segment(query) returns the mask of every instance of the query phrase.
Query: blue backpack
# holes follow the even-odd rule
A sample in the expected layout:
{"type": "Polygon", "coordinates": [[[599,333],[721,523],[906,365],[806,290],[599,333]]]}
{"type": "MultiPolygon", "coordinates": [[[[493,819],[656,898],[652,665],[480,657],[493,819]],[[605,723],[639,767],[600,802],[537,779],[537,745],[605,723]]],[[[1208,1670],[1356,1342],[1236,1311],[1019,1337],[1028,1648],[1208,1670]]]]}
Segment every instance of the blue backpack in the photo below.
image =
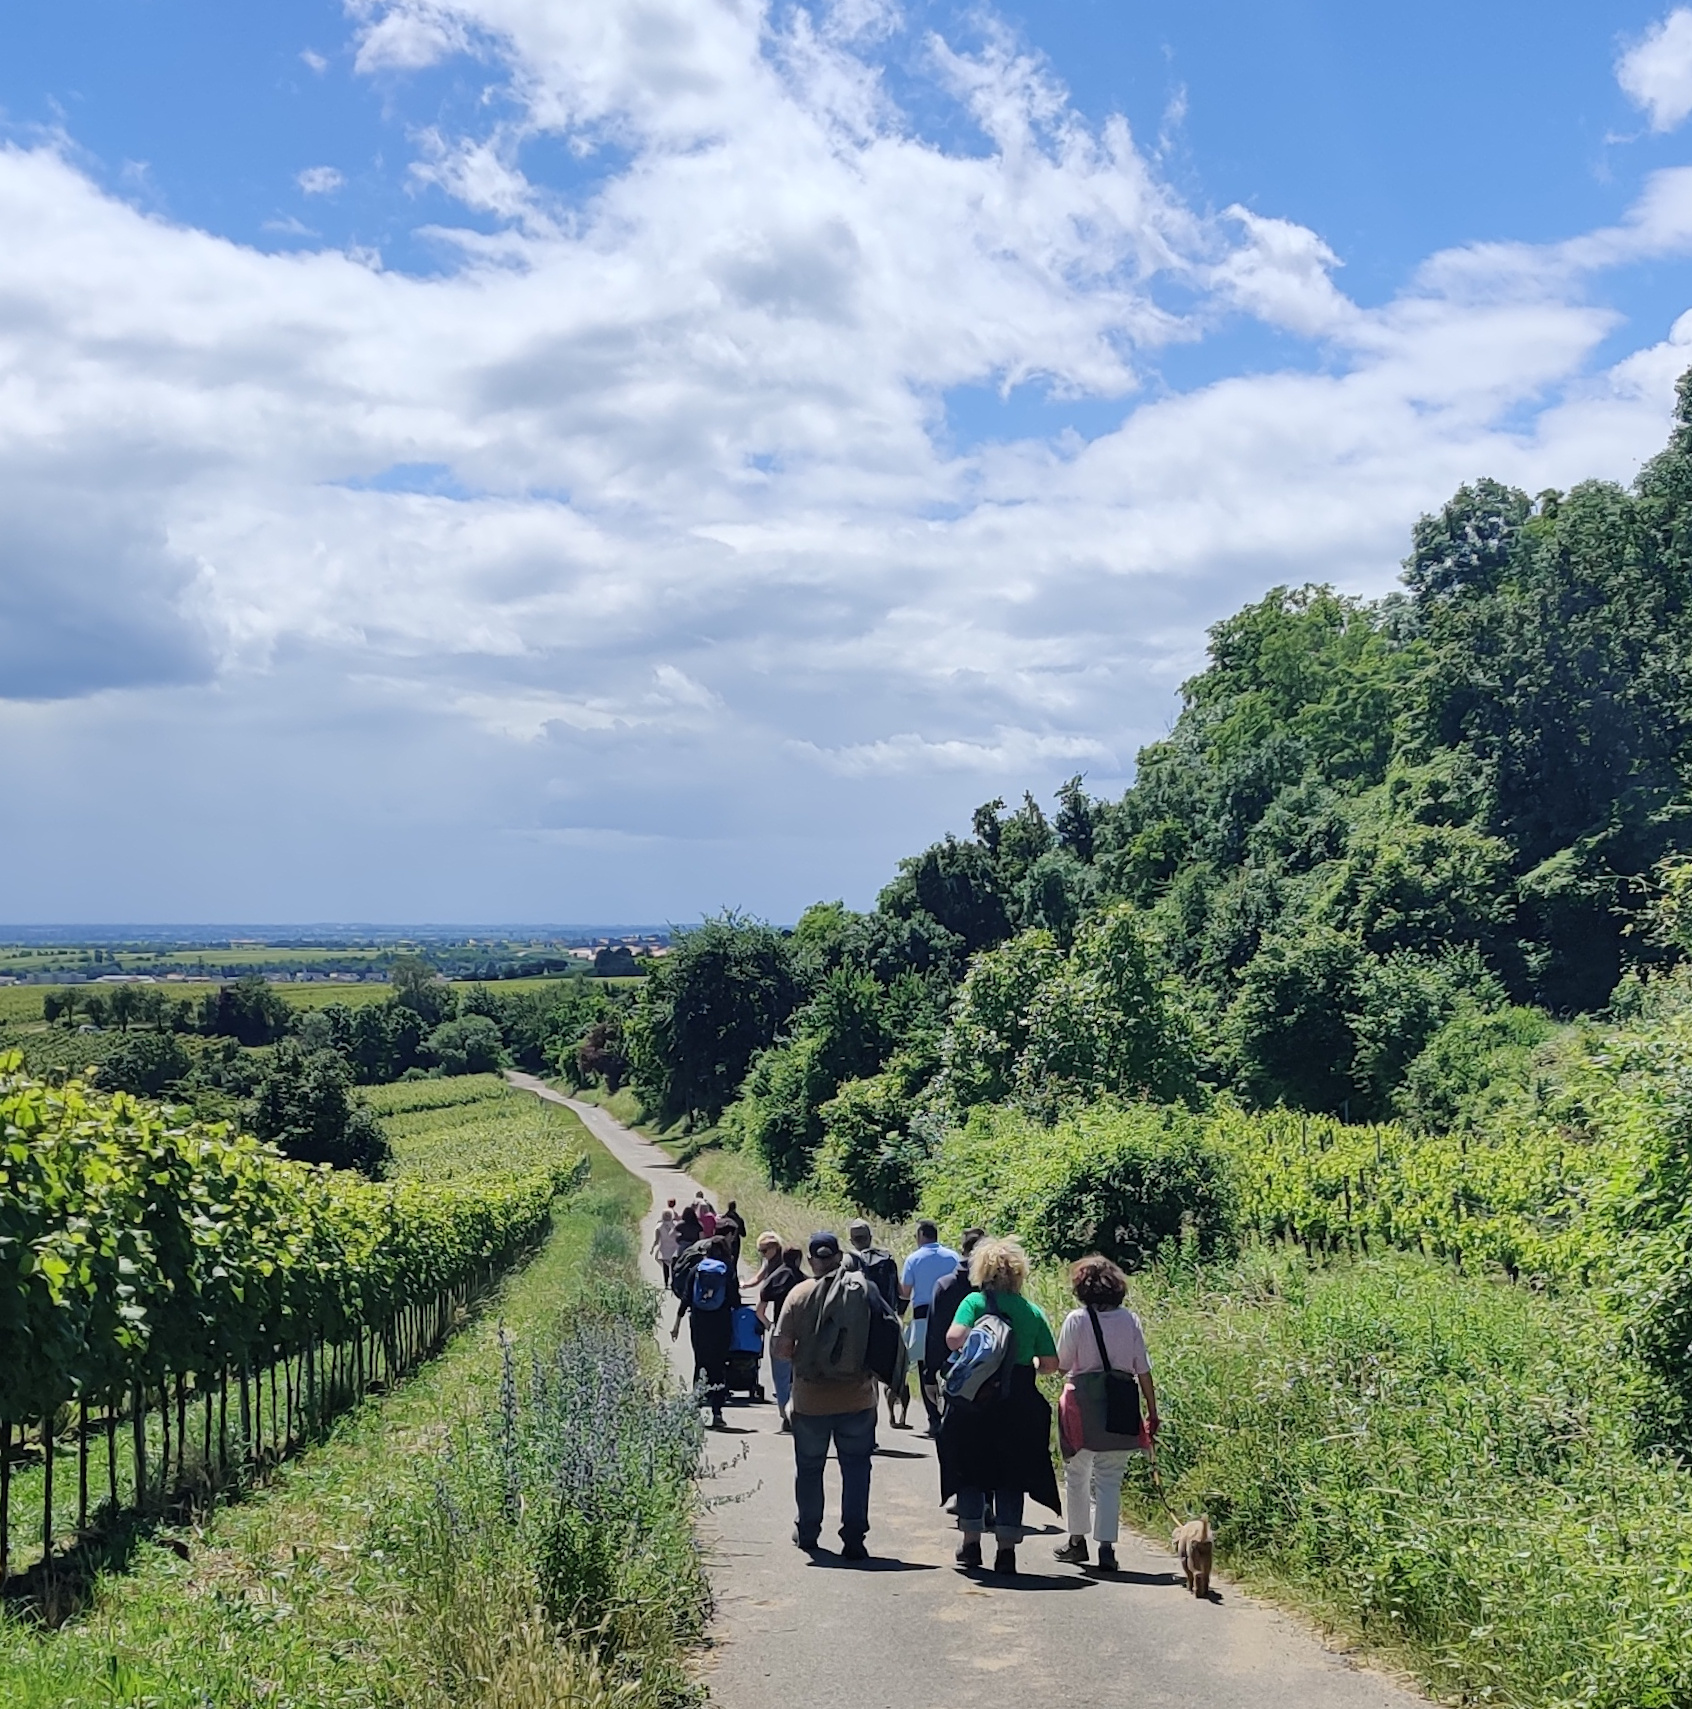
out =
{"type": "Polygon", "coordinates": [[[988,1292],[985,1297],[989,1315],[978,1318],[969,1330],[963,1345],[954,1353],[942,1376],[943,1393],[948,1402],[987,1404],[1008,1394],[1014,1367],[1014,1335],[1011,1323],[1000,1312],[995,1294],[988,1292]]]}
{"type": "Polygon", "coordinates": [[[696,1312],[711,1312],[721,1309],[726,1305],[728,1294],[728,1267],[722,1260],[715,1258],[703,1258],[695,1265],[691,1288],[691,1309],[696,1312]]]}

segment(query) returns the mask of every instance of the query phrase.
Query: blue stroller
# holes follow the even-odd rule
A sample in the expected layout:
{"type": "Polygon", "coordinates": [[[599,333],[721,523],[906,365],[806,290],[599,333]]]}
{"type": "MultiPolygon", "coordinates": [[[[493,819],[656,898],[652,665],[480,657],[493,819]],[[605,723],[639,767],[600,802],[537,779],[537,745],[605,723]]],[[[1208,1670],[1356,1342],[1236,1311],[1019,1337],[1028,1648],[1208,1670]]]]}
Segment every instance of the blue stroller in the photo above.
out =
{"type": "Polygon", "coordinates": [[[753,1307],[743,1305],[735,1309],[732,1315],[730,1352],[727,1367],[727,1387],[731,1394],[740,1393],[759,1403],[767,1399],[761,1379],[764,1344],[764,1330],[753,1307]]]}

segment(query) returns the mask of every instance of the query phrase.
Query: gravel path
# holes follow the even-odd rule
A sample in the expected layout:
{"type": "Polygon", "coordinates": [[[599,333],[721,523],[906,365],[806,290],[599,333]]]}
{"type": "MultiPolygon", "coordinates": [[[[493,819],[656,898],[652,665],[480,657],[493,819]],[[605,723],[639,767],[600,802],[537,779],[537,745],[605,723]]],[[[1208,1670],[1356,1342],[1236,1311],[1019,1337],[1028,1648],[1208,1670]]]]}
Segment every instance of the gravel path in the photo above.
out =
{"type": "MultiPolygon", "coordinates": [[[[718,1606],[705,1675],[719,1709],[784,1709],[846,1701],[856,1709],[963,1709],[981,1690],[1083,1709],[1425,1709],[1427,1700],[1326,1650],[1299,1624],[1222,1581],[1212,1587],[1216,1600],[1201,1604],[1182,1591],[1167,1550],[1128,1531],[1117,1546],[1123,1572],[1106,1581],[1051,1561],[1051,1547],[1063,1539],[1057,1516],[1030,1505],[1029,1523],[1048,1525],[1022,1545],[1020,1577],[1008,1584],[963,1576],[952,1563],[957,1537],[940,1508],[932,1445],[918,1433],[881,1426],[872,1490],[871,1561],[854,1567],[827,1553],[810,1560],[793,1546],[792,1457],[771,1405],[730,1406],[731,1433],[708,1437],[716,1470],[704,1487],[713,1504],[705,1524],[718,1606]]],[[[697,1185],[658,1148],[593,1105],[565,1098],[530,1076],[512,1074],[512,1082],[569,1107],[627,1168],[649,1183],[656,1203],[691,1200],[697,1185]]],[[[825,1544],[838,1524],[836,1478],[829,1474],[825,1544]]],[[[692,1374],[685,1332],[673,1355],[684,1381],[692,1374]]]]}

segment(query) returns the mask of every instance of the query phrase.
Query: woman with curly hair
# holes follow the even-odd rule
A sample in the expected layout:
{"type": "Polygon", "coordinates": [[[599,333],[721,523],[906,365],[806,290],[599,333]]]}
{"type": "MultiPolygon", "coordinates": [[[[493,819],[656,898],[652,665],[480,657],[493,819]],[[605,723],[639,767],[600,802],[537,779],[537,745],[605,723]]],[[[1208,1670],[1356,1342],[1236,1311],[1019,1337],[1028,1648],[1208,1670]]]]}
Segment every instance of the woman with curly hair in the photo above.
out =
{"type": "Polygon", "coordinates": [[[1074,1416],[1082,1432],[1080,1441],[1063,1440],[1069,1540],[1055,1551],[1057,1560],[1078,1565],[1089,1561],[1088,1529],[1098,1544],[1098,1567],[1106,1573],[1119,1570],[1114,1547],[1119,1533],[1121,1485],[1130,1453],[1141,1451],[1160,1426],[1156,1393],[1140,1321],[1124,1304],[1128,1280],[1113,1261],[1096,1253],[1077,1261],[1071,1272],[1071,1287],[1079,1308],[1068,1314],[1058,1336],[1058,1364],[1068,1380],[1060,1409],[1066,1419],[1074,1416]],[[1112,1436],[1098,1405],[1086,1406],[1075,1379],[1094,1373],[1093,1388],[1107,1381],[1106,1371],[1136,1380],[1145,1407],[1142,1437],[1112,1436]]]}
{"type": "Polygon", "coordinates": [[[1012,1342],[1007,1358],[1011,1368],[1007,1385],[991,1378],[978,1400],[948,1400],[938,1440],[943,1502],[956,1494],[957,1524],[964,1538],[955,1558],[968,1570],[982,1566],[981,1539],[990,1500],[997,1548],[992,1571],[1007,1575],[1016,1573],[1015,1549],[1023,1536],[1022,1518],[1025,1495],[1056,1512],[1061,1511],[1050,1451],[1052,1410],[1036,1385],[1036,1374],[1057,1369],[1057,1350],[1048,1321],[1039,1307],[1024,1296],[1030,1266],[1022,1247],[1013,1239],[984,1239],[970,1253],[971,1292],[964,1298],[945,1339],[953,1352],[962,1347],[976,1321],[994,1315],[1010,1323],[1012,1342]]]}

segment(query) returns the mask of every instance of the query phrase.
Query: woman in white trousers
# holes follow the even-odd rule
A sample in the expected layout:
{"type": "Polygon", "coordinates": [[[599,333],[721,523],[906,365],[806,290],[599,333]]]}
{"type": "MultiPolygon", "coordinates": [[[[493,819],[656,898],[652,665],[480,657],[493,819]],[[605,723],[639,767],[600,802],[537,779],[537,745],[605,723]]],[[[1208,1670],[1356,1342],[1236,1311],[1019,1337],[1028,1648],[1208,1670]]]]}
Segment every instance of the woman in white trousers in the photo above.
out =
{"type": "MultiPolygon", "coordinates": [[[[1107,1369],[1136,1378],[1143,1400],[1145,1444],[1159,1427],[1156,1393],[1141,1326],[1135,1313],[1125,1308],[1126,1278],[1120,1267],[1101,1255],[1091,1255],[1074,1264],[1070,1283],[1079,1308],[1068,1314],[1058,1336],[1058,1364],[1066,1379],[1107,1369]]],[[[1116,1572],[1115,1543],[1119,1534],[1121,1485],[1130,1453],[1144,1450],[1129,1446],[1106,1448],[1077,1446],[1065,1462],[1065,1497],[1069,1539],[1054,1552],[1058,1560],[1081,1565],[1089,1560],[1088,1532],[1098,1544],[1098,1565],[1101,1571],[1116,1572]]]]}

